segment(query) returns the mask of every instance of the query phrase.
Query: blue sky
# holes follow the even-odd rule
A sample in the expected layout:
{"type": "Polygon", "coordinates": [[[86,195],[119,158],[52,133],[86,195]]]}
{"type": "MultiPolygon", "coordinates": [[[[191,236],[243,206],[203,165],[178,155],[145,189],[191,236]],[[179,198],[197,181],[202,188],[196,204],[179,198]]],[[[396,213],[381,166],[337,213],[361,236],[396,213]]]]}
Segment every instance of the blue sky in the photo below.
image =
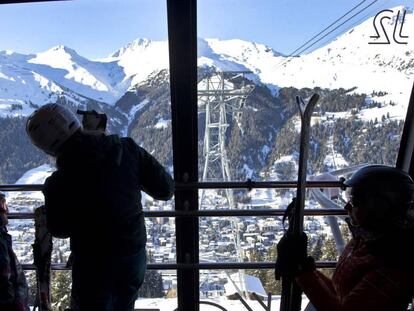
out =
{"type": "MultiPolygon", "coordinates": [[[[23,53],[34,53],[43,51],[61,43],[72,48],[85,57],[92,58],[105,57],[134,39],[143,37],[155,40],[167,40],[166,0],[76,0],[74,1],[4,5],[0,5],[0,50],[7,49],[23,53]]],[[[208,38],[232,39],[236,38],[263,43],[285,54],[289,54],[339,17],[363,1],[361,0],[198,0],[198,36],[208,38]]],[[[374,15],[382,9],[402,4],[414,6],[413,0],[379,0],[347,24],[348,28],[361,20],[374,15]]],[[[363,8],[374,0],[367,0],[358,8],[363,8]]],[[[346,30],[345,26],[326,39],[346,30]]]]}

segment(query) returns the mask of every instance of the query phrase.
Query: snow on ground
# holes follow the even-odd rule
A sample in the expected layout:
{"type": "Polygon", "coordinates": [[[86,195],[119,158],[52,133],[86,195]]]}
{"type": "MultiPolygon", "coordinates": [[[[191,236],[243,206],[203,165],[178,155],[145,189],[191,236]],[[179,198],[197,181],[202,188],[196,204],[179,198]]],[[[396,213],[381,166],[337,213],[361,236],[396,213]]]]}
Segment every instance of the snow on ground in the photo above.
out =
{"type": "Polygon", "coordinates": [[[159,129],[163,129],[168,128],[168,124],[172,121],[170,120],[165,120],[162,118],[157,121],[157,122],[154,126],[154,128],[159,129]]]}
{"type": "Polygon", "coordinates": [[[105,62],[115,62],[118,66],[122,67],[125,76],[122,82],[126,82],[130,87],[145,80],[152,73],[161,70],[169,68],[168,43],[167,41],[152,41],[145,38],[141,38],[133,41],[114,53],[109,57],[100,61],[105,62]]]}
{"type": "MultiPolygon", "coordinates": [[[[155,299],[147,299],[138,299],[135,303],[135,309],[158,309],[161,311],[174,311],[177,307],[177,299],[173,298],[161,299],[163,298],[155,299]]],[[[217,298],[201,299],[201,301],[206,301],[214,303],[219,305],[229,311],[240,311],[247,310],[239,300],[229,300],[224,297],[219,297],[217,298]]],[[[280,307],[280,296],[273,296],[271,304],[271,311],[278,311],[280,307]]],[[[256,301],[252,300],[247,300],[248,305],[252,308],[253,311],[264,311],[263,307],[256,301]]],[[[220,310],[216,307],[211,305],[204,304],[200,304],[200,311],[215,311],[220,310]]],[[[302,308],[304,309],[308,303],[308,299],[304,296],[302,296],[302,308]]]]}
{"type": "Polygon", "coordinates": [[[251,199],[249,203],[245,204],[239,204],[240,207],[244,206],[249,207],[257,207],[255,208],[261,207],[265,207],[282,208],[284,208],[279,205],[283,204],[283,199],[278,196],[276,196],[273,189],[252,189],[249,194],[249,196],[251,199]]]}
{"type": "Polygon", "coordinates": [[[55,168],[48,164],[44,164],[40,166],[30,170],[25,173],[21,178],[16,181],[16,184],[43,184],[46,178],[50,176],[51,174],[55,169],[55,168]]]}
{"type": "MultiPolygon", "coordinates": [[[[30,170],[25,173],[22,177],[17,180],[15,184],[21,185],[28,184],[43,184],[47,177],[51,175],[55,169],[55,168],[48,164],[44,164],[40,166],[30,170]]],[[[11,202],[23,196],[27,199],[34,200],[42,200],[44,199],[43,195],[41,191],[26,191],[22,192],[7,192],[6,195],[7,201],[11,202]]]]}

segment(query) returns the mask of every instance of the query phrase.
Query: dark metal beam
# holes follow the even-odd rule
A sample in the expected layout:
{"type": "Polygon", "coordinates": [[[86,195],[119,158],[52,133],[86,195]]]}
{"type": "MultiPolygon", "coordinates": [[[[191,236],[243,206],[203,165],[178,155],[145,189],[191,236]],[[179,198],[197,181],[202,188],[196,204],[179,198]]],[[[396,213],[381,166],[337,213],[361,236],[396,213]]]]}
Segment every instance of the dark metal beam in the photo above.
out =
{"type": "MultiPolygon", "coordinates": [[[[247,190],[258,188],[269,188],[279,189],[294,188],[298,185],[296,181],[254,181],[248,180],[250,181],[217,182],[176,182],[175,185],[176,190],[206,189],[249,189],[247,190]]],[[[4,184],[0,186],[0,191],[42,191],[43,185],[41,184],[4,184]]],[[[308,188],[343,188],[344,186],[342,181],[307,181],[306,186],[308,188]]]]}
{"type": "MultiPolygon", "coordinates": [[[[253,181],[249,180],[247,181],[241,181],[219,182],[208,182],[186,183],[187,184],[177,183],[175,185],[176,189],[187,189],[191,188],[200,189],[245,189],[249,190],[258,188],[267,189],[282,189],[293,188],[297,187],[297,181],[253,181]]],[[[306,181],[306,188],[344,188],[343,181],[306,181]]]]}
{"type": "Polygon", "coordinates": [[[12,4],[25,3],[29,3],[46,2],[58,2],[69,1],[73,1],[71,0],[2,0],[1,2],[0,0],[0,4],[12,4]]]}
{"type": "MultiPolygon", "coordinates": [[[[218,262],[216,263],[207,263],[189,264],[167,263],[148,263],[147,269],[152,270],[190,270],[194,269],[201,270],[227,270],[250,269],[274,269],[275,262],[245,262],[241,263],[237,262],[231,263],[218,262]]],[[[315,263],[317,268],[335,268],[337,261],[318,261],[315,263]]],[[[52,270],[70,270],[70,268],[65,264],[52,264],[52,270]]],[[[25,270],[35,270],[35,266],[32,264],[22,264],[22,268],[25,270]]]]}
{"type": "MultiPolygon", "coordinates": [[[[157,217],[197,217],[246,217],[250,216],[275,217],[281,217],[285,214],[285,209],[270,209],[241,209],[231,210],[227,209],[223,210],[195,210],[181,211],[177,210],[173,211],[144,211],[144,216],[148,218],[157,217]]],[[[342,216],[347,215],[347,212],[343,209],[304,209],[304,216],[342,216]]],[[[8,219],[34,219],[34,213],[8,213],[8,219]]]]}
{"type": "MultiPolygon", "coordinates": [[[[198,182],[198,148],[197,105],[197,47],[196,8],[197,0],[167,0],[168,27],[170,66],[171,110],[172,121],[174,180],[181,183],[198,182]]],[[[197,264],[199,260],[199,223],[198,218],[176,217],[176,236],[177,264],[197,264]]],[[[183,311],[190,310],[199,311],[199,273],[197,269],[188,270],[178,269],[177,274],[177,284],[178,310],[183,311]]],[[[198,211],[198,191],[195,189],[175,190],[175,210],[180,211],[198,211]]]]}
{"type": "Polygon", "coordinates": [[[414,178],[414,169],[413,156],[414,146],[414,124],[413,120],[414,116],[414,83],[413,86],[410,98],[406,116],[404,127],[401,139],[399,151],[397,159],[396,167],[400,168],[407,172],[414,178]]]}

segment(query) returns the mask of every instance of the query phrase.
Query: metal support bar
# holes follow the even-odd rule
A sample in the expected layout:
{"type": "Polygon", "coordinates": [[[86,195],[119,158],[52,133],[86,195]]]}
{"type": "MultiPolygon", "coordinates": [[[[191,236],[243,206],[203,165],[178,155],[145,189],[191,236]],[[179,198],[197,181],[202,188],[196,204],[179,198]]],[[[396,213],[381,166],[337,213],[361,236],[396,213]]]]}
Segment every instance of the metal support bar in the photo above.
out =
{"type": "Polygon", "coordinates": [[[414,83],[413,86],[410,98],[408,107],[403,131],[401,139],[399,151],[396,164],[396,167],[401,169],[407,172],[412,176],[414,176],[414,164],[412,159],[414,148],[414,122],[406,122],[413,120],[414,114],[414,83]]]}
{"type": "MultiPolygon", "coordinates": [[[[168,35],[169,41],[170,71],[171,107],[173,154],[174,177],[175,181],[181,183],[190,183],[198,181],[198,146],[197,83],[197,30],[196,26],[197,6],[197,0],[167,0],[168,35]]],[[[197,264],[199,260],[199,218],[177,217],[176,222],[176,247],[178,264],[197,264]]],[[[195,269],[186,270],[180,269],[177,272],[177,304],[180,311],[192,310],[199,311],[199,271],[195,269]]],[[[198,191],[195,189],[175,190],[175,209],[182,212],[198,210],[198,191]]]]}
{"type": "MultiPolygon", "coordinates": [[[[144,211],[144,216],[148,218],[159,217],[222,217],[229,216],[227,217],[260,216],[269,216],[267,217],[283,216],[285,212],[285,209],[253,209],[241,210],[243,209],[231,210],[208,210],[186,211],[144,211]]],[[[348,215],[346,211],[342,209],[304,209],[304,216],[343,216],[348,215]]],[[[34,219],[34,213],[8,213],[8,219],[17,219],[21,220],[28,219],[34,219]]]]}
{"type": "MultiPolygon", "coordinates": [[[[175,182],[175,189],[178,190],[207,189],[226,189],[230,188],[235,189],[245,189],[249,190],[258,188],[273,189],[277,189],[296,188],[297,185],[297,181],[255,181],[247,180],[249,181],[217,182],[188,182],[184,183],[179,181],[175,182]]],[[[42,191],[43,185],[39,184],[34,184],[30,185],[24,184],[19,185],[17,184],[12,184],[10,185],[4,184],[0,186],[0,191],[42,191]]],[[[342,181],[306,181],[306,188],[343,188],[344,186],[342,181]]]]}
{"type": "Polygon", "coordinates": [[[262,299],[254,292],[253,291],[252,295],[255,300],[263,307],[265,311],[270,311],[270,307],[263,303],[262,299]]]}
{"type": "MultiPolygon", "coordinates": [[[[297,181],[250,181],[230,182],[204,182],[188,183],[184,184],[179,182],[175,184],[176,189],[226,189],[230,188],[235,189],[247,189],[249,190],[259,188],[264,188],[268,189],[272,188],[276,189],[297,188],[297,181]]],[[[342,181],[309,181],[305,184],[307,188],[343,188],[344,186],[342,181]]]]}
{"type": "MultiPolygon", "coordinates": [[[[202,270],[229,270],[244,269],[242,270],[251,269],[274,269],[274,262],[253,262],[255,263],[247,262],[240,263],[238,262],[231,263],[225,262],[219,262],[215,263],[197,263],[191,264],[169,263],[147,263],[147,269],[152,270],[195,270],[193,269],[202,270]]],[[[315,263],[317,268],[335,268],[336,264],[336,261],[319,261],[315,263]]],[[[66,264],[52,264],[51,267],[52,270],[71,270],[66,264]]],[[[35,266],[32,264],[22,264],[22,268],[25,270],[35,270],[35,266]]]]}
{"type": "Polygon", "coordinates": [[[269,311],[271,310],[272,296],[272,295],[269,291],[268,296],[267,303],[269,310],[269,311]]]}
{"type": "Polygon", "coordinates": [[[248,311],[254,311],[251,308],[244,299],[239,293],[235,293],[235,294],[240,301],[248,311]]]}

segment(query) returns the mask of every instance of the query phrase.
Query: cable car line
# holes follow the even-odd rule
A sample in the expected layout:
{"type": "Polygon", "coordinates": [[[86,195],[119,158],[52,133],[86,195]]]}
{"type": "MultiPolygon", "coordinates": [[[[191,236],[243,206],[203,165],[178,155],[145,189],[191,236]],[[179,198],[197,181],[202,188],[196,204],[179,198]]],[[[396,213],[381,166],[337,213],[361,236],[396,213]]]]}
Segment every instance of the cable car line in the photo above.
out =
{"type": "MultiPolygon", "coordinates": [[[[373,1],[362,9],[357,12],[340,24],[321,37],[306,48],[300,50],[295,56],[299,56],[299,55],[307,50],[316,44],[343,25],[370,7],[377,2],[379,1],[377,0],[375,0],[373,1]]],[[[278,68],[286,64],[292,60],[294,58],[292,57],[291,57],[286,60],[280,65],[275,68],[278,68]]]]}
{"type": "Polygon", "coordinates": [[[288,57],[294,56],[295,53],[299,50],[305,46],[320,35],[334,25],[340,20],[346,16],[357,8],[365,2],[367,1],[365,0],[364,0],[358,4],[344,14],[333,22],[328,26],[321,31],[296,49],[287,56],[288,57]]]}

